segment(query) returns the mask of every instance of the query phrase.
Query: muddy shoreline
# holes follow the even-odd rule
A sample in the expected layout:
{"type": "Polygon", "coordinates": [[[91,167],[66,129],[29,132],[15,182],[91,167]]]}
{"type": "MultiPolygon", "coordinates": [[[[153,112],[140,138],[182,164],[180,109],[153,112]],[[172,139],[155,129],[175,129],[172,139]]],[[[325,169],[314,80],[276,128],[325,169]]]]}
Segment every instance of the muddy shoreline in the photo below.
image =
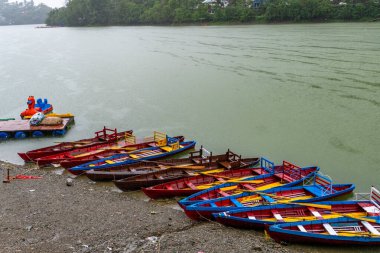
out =
{"type": "Polygon", "coordinates": [[[156,201],[150,200],[140,191],[124,193],[120,192],[112,183],[95,183],[84,177],[75,178],[72,186],[66,186],[66,180],[70,175],[60,169],[38,169],[34,164],[16,165],[0,161],[1,173],[9,167],[12,175],[21,174],[42,176],[42,179],[26,180],[14,180],[9,183],[0,183],[0,244],[1,252],[196,252],[306,252],[295,247],[280,245],[269,239],[265,239],[263,232],[242,230],[227,227],[215,222],[195,222],[189,219],[178,206],[175,200],[164,200],[156,201]]]}

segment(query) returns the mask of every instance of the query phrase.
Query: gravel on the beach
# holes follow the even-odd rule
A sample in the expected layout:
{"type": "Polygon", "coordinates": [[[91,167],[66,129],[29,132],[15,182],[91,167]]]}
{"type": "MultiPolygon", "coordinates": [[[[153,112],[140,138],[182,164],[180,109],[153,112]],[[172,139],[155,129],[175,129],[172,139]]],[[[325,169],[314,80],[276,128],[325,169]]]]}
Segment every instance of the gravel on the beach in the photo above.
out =
{"type": "Polygon", "coordinates": [[[8,167],[12,175],[21,174],[42,176],[43,179],[13,180],[9,183],[0,183],[0,246],[1,252],[175,252],[271,252],[305,252],[297,248],[278,244],[265,237],[262,231],[243,230],[227,227],[215,222],[195,222],[188,218],[177,204],[178,199],[174,199],[155,201],[148,198],[140,191],[122,193],[111,183],[95,183],[82,176],[74,179],[71,186],[67,186],[67,179],[71,176],[59,168],[39,169],[34,165],[19,166],[0,161],[0,166],[2,174],[8,167]]]}

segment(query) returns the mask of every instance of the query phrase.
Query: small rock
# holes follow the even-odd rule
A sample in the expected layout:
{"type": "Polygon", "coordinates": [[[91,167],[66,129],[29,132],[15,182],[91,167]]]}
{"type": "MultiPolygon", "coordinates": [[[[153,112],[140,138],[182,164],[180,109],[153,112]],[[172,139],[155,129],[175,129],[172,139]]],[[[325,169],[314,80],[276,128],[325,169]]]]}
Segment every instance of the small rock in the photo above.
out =
{"type": "Polygon", "coordinates": [[[150,214],[157,214],[157,212],[155,211],[151,211],[150,214]]]}
{"type": "Polygon", "coordinates": [[[71,178],[67,178],[66,181],[66,185],[68,186],[72,186],[73,184],[73,179],[71,178]]]}
{"type": "Polygon", "coordinates": [[[38,242],[38,240],[33,238],[29,238],[25,240],[30,244],[34,244],[38,242]]]}
{"type": "Polygon", "coordinates": [[[31,231],[33,227],[32,226],[28,226],[25,228],[29,231],[31,231]]]}
{"type": "Polygon", "coordinates": [[[152,237],[147,237],[146,239],[154,244],[158,241],[158,237],[154,236],[150,236],[152,237]]]}
{"type": "Polygon", "coordinates": [[[255,246],[251,249],[254,251],[262,251],[262,248],[259,246],[255,246]]]}

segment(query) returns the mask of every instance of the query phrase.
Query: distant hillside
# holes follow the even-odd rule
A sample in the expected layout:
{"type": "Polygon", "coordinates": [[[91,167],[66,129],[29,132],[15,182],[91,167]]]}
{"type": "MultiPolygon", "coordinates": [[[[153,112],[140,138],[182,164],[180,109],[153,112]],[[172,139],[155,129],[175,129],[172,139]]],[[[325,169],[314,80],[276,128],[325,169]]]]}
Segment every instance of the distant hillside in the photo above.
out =
{"type": "Polygon", "coordinates": [[[371,21],[380,19],[380,0],[70,0],[65,7],[52,10],[46,22],[48,25],[71,26],[148,25],[194,24],[199,23],[237,23],[258,22],[262,23],[271,22],[313,22],[367,20],[371,21]]]}
{"type": "Polygon", "coordinates": [[[25,0],[22,2],[15,2],[9,3],[8,0],[0,0],[0,25],[10,25],[33,24],[43,24],[48,16],[48,13],[53,9],[43,4],[38,5],[34,5],[33,0],[29,2],[25,0]]]}

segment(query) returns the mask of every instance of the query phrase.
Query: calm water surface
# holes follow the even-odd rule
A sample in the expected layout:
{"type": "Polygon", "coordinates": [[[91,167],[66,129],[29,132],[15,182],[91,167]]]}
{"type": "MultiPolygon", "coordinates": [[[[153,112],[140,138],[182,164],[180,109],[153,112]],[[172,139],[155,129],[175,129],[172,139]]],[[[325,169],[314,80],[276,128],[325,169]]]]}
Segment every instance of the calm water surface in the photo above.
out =
{"type": "Polygon", "coordinates": [[[371,185],[380,186],[380,23],[347,23],[343,24],[269,25],[217,27],[149,27],[71,28],[37,29],[32,26],[20,26],[0,27],[0,89],[1,95],[0,118],[15,117],[25,108],[28,95],[47,97],[58,113],[73,112],[76,116],[76,124],[63,139],[32,139],[0,143],[0,159],[22,164],[16,153],[48,145],[54,141],[71,140],[87,137],[105,125],[122,129],[134,129],[137,136],[148,136],[154,130],[166,131],[170,135],[184,134],[190,139],[194,139],[215,153],[225,152],[227,148],[246,156],[264,155],[278,163],[285,160],[304,166],[316,164],[338,183],[352,182],[356,184],[358,192],[367,192],[371,185]]]}

